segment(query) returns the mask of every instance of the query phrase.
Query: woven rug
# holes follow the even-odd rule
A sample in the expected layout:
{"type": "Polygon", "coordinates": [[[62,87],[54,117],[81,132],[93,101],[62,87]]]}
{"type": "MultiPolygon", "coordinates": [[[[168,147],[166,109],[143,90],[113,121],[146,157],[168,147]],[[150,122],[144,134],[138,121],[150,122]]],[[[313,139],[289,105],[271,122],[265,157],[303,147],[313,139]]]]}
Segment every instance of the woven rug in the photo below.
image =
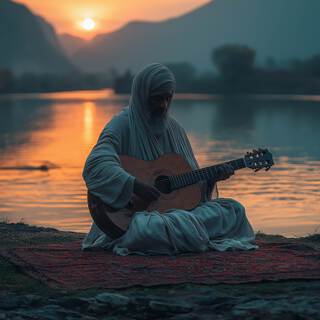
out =
{"type": "Polygon", "coordinates": [[[218,284],[222,283],[233,284],[267,281],[275,281],[293,279],[320,279],[320,252],[296,243],[270,243],[258,241],[259,249],[250,251],[231,251],[223,252],[211,251],[199,254],[186,254],[173,257],[167,256],[117,256],[107,251],[80,251],[80,241],[61,244],[51,244],[28,247],[20,247],[8,250],[1,249],[0,254],[17,266],[25,273],[45,283],[49,286],[74,290],[78,289],[99,288],[124,288],[138,285],[143,286],[153,286],[157,285],[189,283],[202,284],[218,284]]]}

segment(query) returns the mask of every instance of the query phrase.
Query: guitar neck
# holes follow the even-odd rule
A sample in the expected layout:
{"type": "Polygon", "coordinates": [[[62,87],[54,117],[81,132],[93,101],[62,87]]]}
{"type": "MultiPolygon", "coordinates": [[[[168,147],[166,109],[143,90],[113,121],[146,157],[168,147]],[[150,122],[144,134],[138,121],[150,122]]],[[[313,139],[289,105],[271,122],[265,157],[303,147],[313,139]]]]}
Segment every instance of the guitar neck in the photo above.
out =
{"type": "Polygon", "coordinates": [[[169,179],[172,190],[176,190],[199,182],[205,180],[215,180],[218,174],[218,167],[224,164],[230,164],[234,170],[238,170],[247,167],[243,158],[238,159],[234,160],[215,165],[191,171],[178,175],[170,176],[169,179]]]}

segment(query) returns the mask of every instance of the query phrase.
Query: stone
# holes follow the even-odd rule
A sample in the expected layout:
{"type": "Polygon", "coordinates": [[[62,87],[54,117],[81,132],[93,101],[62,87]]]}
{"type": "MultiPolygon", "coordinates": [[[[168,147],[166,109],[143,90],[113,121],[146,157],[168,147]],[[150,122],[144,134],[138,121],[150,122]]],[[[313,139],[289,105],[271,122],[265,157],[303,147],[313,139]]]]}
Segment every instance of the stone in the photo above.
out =
{"type": "Polygon", "coordinates": [[[98,320],[96,319],[98,318],[85,315],[81,315],[80,314],[76,315],[68,315],[63,319],[68,320],[98,320]]]}
{"type": "Polygon", "coordinates": [[[91,313],[99,315],[108,314],[112,311],[112,309],[109,305],[100,303],[96,301],[88,306],[87,310],[90,314],[91,313]]]}
{"type": "Polygon", "coordinates": [[[95,297],[98,302],[100,303],[109,305],[116,308],[119,307],[124,307],[128,305],[131,299],[130,298],[120,294],[111,293],[105,292],[107,293],[103,293],[99,294],[95,297]]]}
{"type": "Polygon", "coordinates": [[[268,315],[268,318],[277,317],[285,319],[314,319],[315,316],[319,315],[319,302],[318,305],[313,297],[305,297],[299,297],[276,299],[264,300],[266,299],[253,299],[252,301],[248,301],[244,303],[240,303],[232,308],[232,314],[235,316],[241,317],[247,316],[251,314],[263,314],[268,315]]]}
{"type": "Polygon", "coordinates": [[[18,316],[14,316],[16,317],[10,317],[10,320],[26,320],[26,318],[24,317],[18,316]]]}
{"type": "Polygon", "coordinates": [[[224,298],[214,300],[212,305],[210,306],[216,311],[221,311],[225,312],[230,310],[237,304],[237,300],[233,298],[228,298],[224,297],[224,298]]]}
{"type": "MultiPolygon", "coordinates": [[[[180,314],[173,317],[170,317],[170,319],[175,320],[198,320],[203,319],[198,315],[193,313],[190,313],[186,314],[180,314]]],[[[214,317],[210,318],[213,319],[213,318],[214,317]]]]}
{"type": "Polygon", "coordinates": [[[7,310],[11,310],[15,309],[20,306],[20,301],[18,297],[10,294],[8,295],[1,295],[0,298],[0,309],[7,310]]]}
{"type": "Polygon", "coordinates": [[[71,297],[64,297],[55,302],[62,306],[66,308],[85,309],[87,309],[89,305],[95,301],[95,299],[93,298],[72,297],[71,297]]]}
{"type": "Polygon", "coordinates": [[[70,318],[73,317],[73,319],[81,319],[82,315],[80,313],[70,310],[68,310],[64,309],[57,305],[47,305],[39,308],[25,309],[24,309],[16,311],[11,311],[10,314],[11,315],[19,317],[22,317],[22,319],[34,319],[49,320],[64,319],[68,317],[70,318]]]}
{"type": "Polygon", "coordinates": [[[256,299],[245,303],[243,303],[237,306],[238,309],[246,310],[253,309],[258,309],[260,310],[264,309],[268,309],[270,306],[270,301],[267,301],[263,299],[256,299]]]}
{"type": "Polygon", "coordinates": [[[154,312],[161,313],[173,313],[171,314],[186,313],[191,312],[193,309],[193,307],[182,304],[153,300],[149,302],[149,309],[154,312]]]}
{"type": "Polygon", "coordinates": [[[195,297],[191,300],[195,303],[199,305],[206,306],[217,306],[215,307],[226,305],[231,305],[235,304],[236,299],[232,297],[223,296],[207,295],[206,296],[202,295],[200,296],[195,297]]]}
{"type": "Polygon", "coordinates": [[[21,300],[22,300],[21,303],[22,304],[25,306],[33,306],[38,305],[42,302],[43,298],[42,297],[31,294],[26,294],[28,295],[23,296],[21,300]]]}

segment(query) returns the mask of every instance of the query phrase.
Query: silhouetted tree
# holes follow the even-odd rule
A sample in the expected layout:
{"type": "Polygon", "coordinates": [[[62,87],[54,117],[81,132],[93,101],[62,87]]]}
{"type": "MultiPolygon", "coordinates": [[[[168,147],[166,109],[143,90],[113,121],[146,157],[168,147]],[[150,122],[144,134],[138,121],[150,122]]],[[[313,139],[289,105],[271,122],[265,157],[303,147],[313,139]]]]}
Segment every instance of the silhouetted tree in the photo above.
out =
{"type": "Polygon", "coordinates": [[[255,55],[255,51],[247,46],[239,45],[233,45],[225,45],[213,51],[212,56],[212,61],[216,66],[219,72],[221,79],[225,85],[225,91],[232,92],[238,91],[239,87],[243,79],[251,75],[254,69],[255,55]]]}
{"type": "Polygon", "coordinates": [[[127,70],[126,72],[121,75],[116,76],[114,79],[113,84],[113,88],[116,93],[130,93],[132,84],[133,76],[130,70],[127,70]]]}
{"type": "Polygon", "coordinates": [[[0,92],[9,92],[13,90],[14,82],[15,81],[13,73],[9,70],[7,69],[3,69],[5,70],[0,70],[0,92]]]}
{"type": "Polygon", "coordinates": [[[270,70],[274,70],[277,69],[277,65],[276,60],[272,57],[268,56],[270,57],[267,57],[265,63],[265,67],[270,70]]]}
{"type": "Polygon", "coordinates": [[[255,51],[247,46],[235,45],[225,45],[215,50],[212,55],[212,59],[217,68],[222,76],[231,77],[247,74],[251,73],[254,67],[255,55],[255,51]]]}
{"type": "Polygon", "coordinates": [[[165,64],[174,74],[176,79],[177,87],[177,92],[192,92],[192,87],[195,80],[196,75],[196,71],[195,67],[191,64],[186,62],[182,62],[180,63],[165,63],[165,64]]]}
{"type": "Polygon", "coordinates": [[[291,70],[300,75],[312,77],[320,77],[320,54],[317,55],[315,55],[310,58],[303,61],[298,59],[295,59],[291,61],[291,70]]]}

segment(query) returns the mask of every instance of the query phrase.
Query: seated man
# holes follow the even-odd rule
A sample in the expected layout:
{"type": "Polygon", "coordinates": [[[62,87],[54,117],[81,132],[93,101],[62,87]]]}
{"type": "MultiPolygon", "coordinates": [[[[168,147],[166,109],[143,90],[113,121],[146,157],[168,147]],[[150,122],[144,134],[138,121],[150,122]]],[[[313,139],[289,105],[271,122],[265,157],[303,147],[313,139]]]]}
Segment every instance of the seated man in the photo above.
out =
{"type": "MultiPolygon", "coordinates": [[[[175,80],[171,71],[166,67],[160,64],[155,63],[147,66],[136,75],[133,81],[129,105],[120,112],[105,126],[96,144],[87,159],[83,173],[83,177],[90,192],[111,207],[118,209],[126,206],[134,193],[148,201],[156,200],[159,196],[159,191],[153,186],[143,183],[123,169],[120,164],[119,155],[128,155],[144,160],[153,160],[166,153],[177,153],[184,157],[193,169],[199,168],[186,134],[184,130],[177,121],[168,115],[169,106],[175,89],[175,80]]],[[[216,195],[215,181],[203,181],[202,186],[202,201],[197,207],[190,211],[179,209],[171,210],[167,213],[140,211],[134,214],[128,229],[124,235],[117,239],[111,239],[93,223],[90,231],[83,241],[82,249],[97,247],[109,248],[119,255],[135,254],[176,254],[182,252],[201,252],[211,249],[223,251],[229,249],[241,249],[246,250],[258,247],[252,243],[255,236],[252,228],[247,219],[244,207],[233,199],[216,198],[211,200],[213,188],[216,195]]],[[[231,165],[225,165],[216,181],[226,179],[234,173],[231,165]]]]}

